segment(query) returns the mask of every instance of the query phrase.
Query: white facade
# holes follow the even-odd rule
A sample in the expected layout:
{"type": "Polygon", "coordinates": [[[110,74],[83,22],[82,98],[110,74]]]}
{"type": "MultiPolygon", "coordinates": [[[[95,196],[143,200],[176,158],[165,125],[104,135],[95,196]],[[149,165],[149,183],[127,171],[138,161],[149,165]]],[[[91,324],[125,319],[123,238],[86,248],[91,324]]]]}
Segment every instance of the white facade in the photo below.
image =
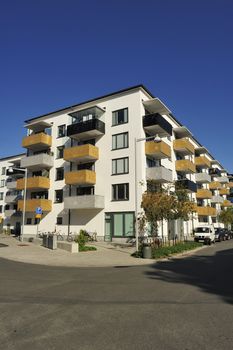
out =
{"type": "MultiPolygon", "coordinates": [[[[209,190],[209,182],[216,179],[209,176],[209,166],[204,164],[197,167],[198,175],[194,167],[196,157],[205,155],[209,162],[214,162],[214,158],[201,146],[188,129],[181,125],[171,114],[169,110],[159,99],[155,99],[143,86],[135,87],[26,121],[25,126],[28,130],[28,135],[23,142],[28,154],[21,160],[21,167],[28,169],[26,216],[25,235],[34,235],[37,230],[48,231],[60,230],[62,234],[66,234],[84,229],[97,232],[98,237],[104,239],[120,239],[129,237],[134,235],[134,224],[135,212],[139,213],[142,195],[146,188],[146,181],[150,176],[162,183],[179,180],[189,180],[188,186],[195,186],[197,182],[199,189],[209,190]],[[164,145],[164,150],[147,155],[145,149],[145,138],[157,135],[164,145]],[[38,222],[35,211],[38,206],[42,206],[43,212],[42,219],[38,222]],[[65,157],[61,150],[62,146],[70,155],[65,157]],[[85,151],[83,155],[80,147],[84,145],[85,151]],[[179,160],[181,168],[177,171],[179,160]],[[174,146],[175,139],[179,142],[174,146]],[[72,124],[74,118],[76,122],[72,124]],[[62,173],[64,168],[64,178],[62,173]]],[[[178,232],[181,224],[185,235],[191,234],[198,222],[217,222],[215,214],[211,215],[195,215],[190,221],[183,223],[176,223],[169,229],[178,232]]],[[[213,206],[218,212],[221,208],[221,203],[213,201],[212,198],[202,198],[200,206],[213,206]]],[[[158,231],[165,236],[169,236],[169,230],[165,221],[158,231]]],[[[220,177],[226,187],[228,178],[226,172],[222,172],[220,177]]],[[[220,195],[217,188],[212,194],[226,200],[226,195],[220,195]]],[[[196,191],[190,190],[190,198],[196,202],[196,191]]],[[[212,164],[213,168],[217,166],[223,171],[221,165],[212,164]]],[[[18,208],[22,210],[22,201],[18,208]]]]}

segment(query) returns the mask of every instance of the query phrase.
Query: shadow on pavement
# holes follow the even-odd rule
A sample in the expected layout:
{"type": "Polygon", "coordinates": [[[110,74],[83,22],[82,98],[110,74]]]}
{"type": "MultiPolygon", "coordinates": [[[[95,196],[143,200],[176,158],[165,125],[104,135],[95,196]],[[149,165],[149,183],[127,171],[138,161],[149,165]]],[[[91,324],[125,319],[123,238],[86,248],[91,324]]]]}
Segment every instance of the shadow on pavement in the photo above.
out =
{"type": "Polygon", "coordinates": [[[147,271],[146,275],[153,279],[164,281],[170,283],[183,283],[196,286],[205,292],[218,295],[226,302],[232,304],[233,302],[233,249],[229,249],[227,250],[218,251],[213,255],[197,255],[181,259],[172,259],[168,261],[162,261],[151,266],[152,271],[147,271]]]}

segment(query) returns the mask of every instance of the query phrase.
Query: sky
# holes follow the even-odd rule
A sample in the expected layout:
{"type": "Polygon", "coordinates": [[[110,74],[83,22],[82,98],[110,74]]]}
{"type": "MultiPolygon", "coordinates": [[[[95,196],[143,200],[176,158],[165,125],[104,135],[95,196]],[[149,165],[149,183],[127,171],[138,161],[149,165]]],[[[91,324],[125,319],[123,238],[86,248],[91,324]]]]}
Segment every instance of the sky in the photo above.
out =
{"type": "Polygon", "coordinates": [[[232,119],[233,75],[233,0],[81,0],[7,0],[0,0],[0,110],[1,118],[0,141],[0,157],[22,153],[21,141],[26,132],[23,126],[24,120],[34,117],[74,104],[138,84],[143,84],[167,105],[178,120],[192,131],[194,135],[229,172],[233,173],[233,123],[232,119]]]}

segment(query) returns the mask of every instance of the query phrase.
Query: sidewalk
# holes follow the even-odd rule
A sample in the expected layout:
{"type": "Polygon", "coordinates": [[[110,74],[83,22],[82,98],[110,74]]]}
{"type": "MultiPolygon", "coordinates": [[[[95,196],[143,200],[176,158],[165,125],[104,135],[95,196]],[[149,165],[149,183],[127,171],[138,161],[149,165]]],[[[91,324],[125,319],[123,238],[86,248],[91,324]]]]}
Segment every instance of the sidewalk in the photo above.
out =
{"type": "Polygon", "coordinates": [[[21,242],[13,237],[0,234],[0,258],[8,259],[19,262],[34,264],[53,266],[78,267],[103,267],[126,266],[135,266],[152,264],[156,261],[149,259],[139,259],[131,257],[131,253],[135,252],[135,248],[127,247],[115,246],[105,242],[97,242],[94,244],[98,251],[82,252],[72,254],[61,249],[51,250],[35,244],[27,242],[21,242]]]}

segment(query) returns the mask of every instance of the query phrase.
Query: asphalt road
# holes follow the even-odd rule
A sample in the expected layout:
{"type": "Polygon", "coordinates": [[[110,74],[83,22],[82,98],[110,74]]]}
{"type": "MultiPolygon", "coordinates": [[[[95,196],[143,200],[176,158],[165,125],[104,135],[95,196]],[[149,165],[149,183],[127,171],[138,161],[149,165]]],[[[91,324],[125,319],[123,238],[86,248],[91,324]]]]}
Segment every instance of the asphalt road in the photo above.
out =
{"type": "Polygon", "coordinates": [[[147,349],[168,350],[172,349],[187,350],[196,349],[201,350],[210,349],[229,350],[233,348],[233,239],[204,249],[189,257],[156,263],[152,266],[144,266],[113,268],[62,268],[25,264],[0,259],[0,349],[4,350],[13,349],[21,350],[71,349],[94,350],[147,349]]]}

